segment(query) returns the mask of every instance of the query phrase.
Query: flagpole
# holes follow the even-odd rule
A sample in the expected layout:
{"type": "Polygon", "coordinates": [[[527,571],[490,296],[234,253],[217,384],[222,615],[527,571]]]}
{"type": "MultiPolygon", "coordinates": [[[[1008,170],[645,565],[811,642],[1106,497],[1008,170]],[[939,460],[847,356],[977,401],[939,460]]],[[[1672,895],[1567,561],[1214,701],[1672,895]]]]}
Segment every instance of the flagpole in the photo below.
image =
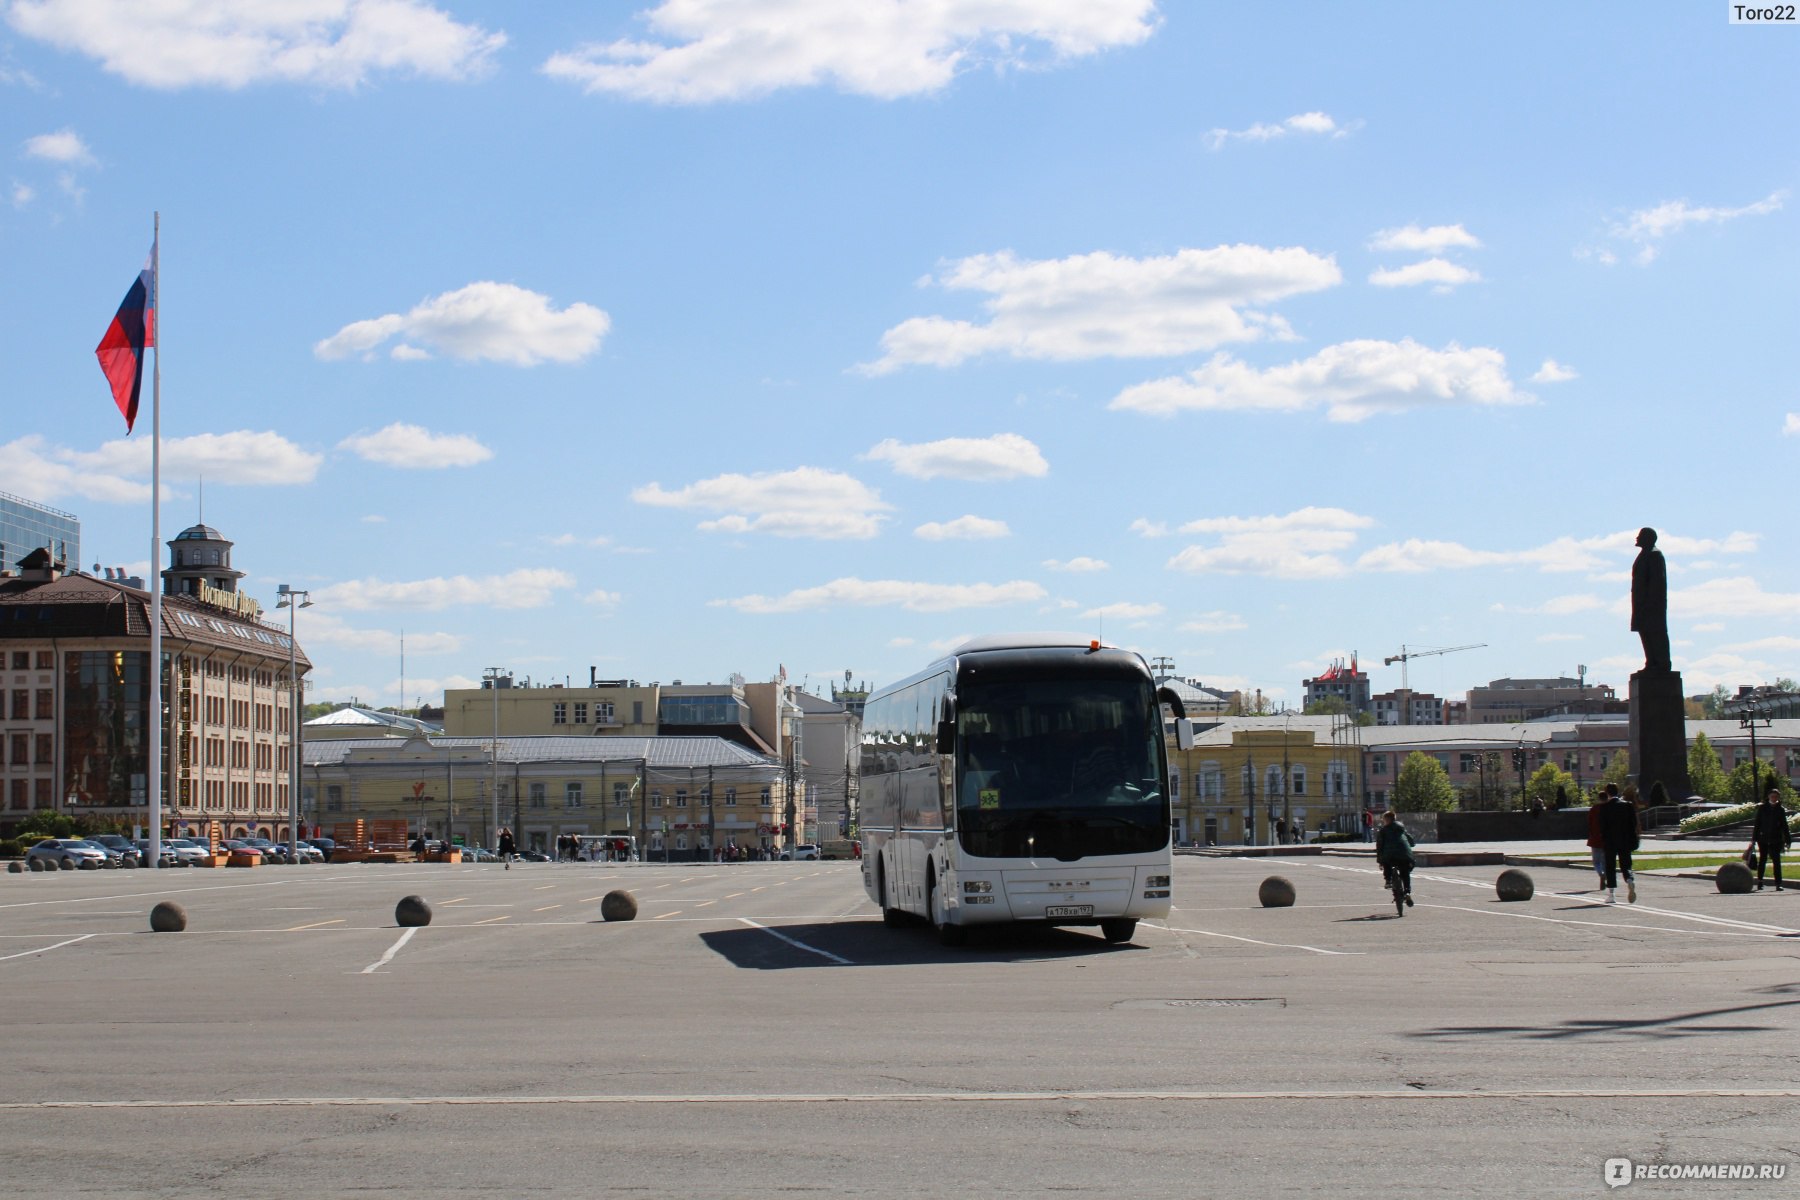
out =
{"type": "Polygon", "coordinates": [[[161,868],[161,844],[163,765],[162,760],[163,730],[161,661],[162,657],[162,580],[159,568],[161,551],[160,530],[160,349],[162,342],[162,313],[160,309],[160,211],[154,213],[151,282],[152,343],[154,350],[152,440],[152,521],[149,582],[151,594],[149,696],[149,752],[148,787],[149,823],[149,864],[161,868]]]}

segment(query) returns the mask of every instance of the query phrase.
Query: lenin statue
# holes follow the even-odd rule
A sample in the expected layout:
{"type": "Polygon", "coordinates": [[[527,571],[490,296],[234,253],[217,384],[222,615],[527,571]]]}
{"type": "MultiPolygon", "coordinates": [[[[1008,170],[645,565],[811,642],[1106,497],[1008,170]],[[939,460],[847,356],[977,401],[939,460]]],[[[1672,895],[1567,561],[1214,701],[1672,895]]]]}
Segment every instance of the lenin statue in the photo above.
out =
{"type": "Polygon", "coordinates": [[[1667,621],[1667,582],[1664,556],[1655,547],[1657,536],[1655,529],[1644,527],[1638,535],[1635,544],[1642,549],[1633,564],[1631,589],[1632,609],[1631,629],[1640,635],[1645,655],[1645,671],[1668,674],[1672,669],[1667,621]]]}

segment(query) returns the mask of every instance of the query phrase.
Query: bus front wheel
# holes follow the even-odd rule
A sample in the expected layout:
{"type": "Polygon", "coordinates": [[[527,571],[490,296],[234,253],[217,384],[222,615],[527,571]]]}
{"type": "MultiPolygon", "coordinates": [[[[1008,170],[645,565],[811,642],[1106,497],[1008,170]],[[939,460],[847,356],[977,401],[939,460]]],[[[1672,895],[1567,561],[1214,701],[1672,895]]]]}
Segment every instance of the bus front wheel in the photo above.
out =
{"type": "Polygon", "coordinates": [[[1129,942],[1134,935],[1137,924],[1136,919],[1121,919],[1103,919],[1100,924],[1101,933],[1106,943],[1117,944],[1129,942]]]}
{"type": "Polygon", "coordinates": [[[947,911],[942,907],[934,871],[928,874],[928,906],[929,918],[937,933],[940,944],[947,947],[959,947],[966,944],[969,930],[964,926],[953,923],[949,920],[947,911]]]}

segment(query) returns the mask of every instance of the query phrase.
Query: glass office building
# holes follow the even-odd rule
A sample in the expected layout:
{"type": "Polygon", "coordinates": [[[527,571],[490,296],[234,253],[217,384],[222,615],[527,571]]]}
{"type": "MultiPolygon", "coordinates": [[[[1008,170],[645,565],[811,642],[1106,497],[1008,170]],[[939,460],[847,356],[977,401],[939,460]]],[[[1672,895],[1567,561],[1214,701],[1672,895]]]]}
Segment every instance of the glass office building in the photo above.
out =
{"type": "Polygon", "coordinates": [[[40,547],[48,549],[55,560],[77,570],[80,564],[80,525],[77,517],[0,491],[0,566],[11,568],[32,551],[40,547]]]}

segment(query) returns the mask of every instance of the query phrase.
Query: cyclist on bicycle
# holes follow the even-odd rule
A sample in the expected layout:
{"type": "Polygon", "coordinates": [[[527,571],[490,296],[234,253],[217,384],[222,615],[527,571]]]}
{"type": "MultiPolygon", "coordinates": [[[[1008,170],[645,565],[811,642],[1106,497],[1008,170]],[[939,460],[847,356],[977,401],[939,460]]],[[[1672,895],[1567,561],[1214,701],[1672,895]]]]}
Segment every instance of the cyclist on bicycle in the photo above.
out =
{"type": "Polygon", "coordinates": [[[1411,893],[1410,878],[1414,866],[1413,839],[1393,810],[1383,812],[1376,840],[1376,857],[1383,870],[1384,883],[1391,888],[1394,884],[1394,877],[1397,872],[1406,905],[1412,906],[1414,902],[1411,893]]]}

